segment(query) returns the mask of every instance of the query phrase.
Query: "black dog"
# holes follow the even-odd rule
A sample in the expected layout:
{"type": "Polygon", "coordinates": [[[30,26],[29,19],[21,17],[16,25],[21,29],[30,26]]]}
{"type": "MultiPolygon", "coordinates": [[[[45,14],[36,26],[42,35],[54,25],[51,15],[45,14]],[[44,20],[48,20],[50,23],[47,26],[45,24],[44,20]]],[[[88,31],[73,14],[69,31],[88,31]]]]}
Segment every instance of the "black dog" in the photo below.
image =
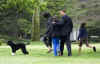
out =
{"type": "Polygon", "coordinates": [[[18,44],[14,44],[12,41],[8,41],[7,44],[11,47],[12,51],[12,55],[16,55],[15,54],[18,49],[21,49],[24,54],[29,54],[26,49],[26,45],[22,43],[18,44]]]}

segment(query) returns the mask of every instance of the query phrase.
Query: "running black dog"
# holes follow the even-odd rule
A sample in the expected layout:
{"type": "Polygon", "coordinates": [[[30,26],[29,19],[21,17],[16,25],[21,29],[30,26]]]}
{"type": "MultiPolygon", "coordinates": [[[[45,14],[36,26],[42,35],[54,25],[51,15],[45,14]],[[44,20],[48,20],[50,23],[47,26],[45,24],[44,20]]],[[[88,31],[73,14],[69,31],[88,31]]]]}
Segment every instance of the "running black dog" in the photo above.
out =
{"type": "Polygon", "coordinates": [[[13,43],[13,41],[8,41],[7,44],[11,47],[12,51],[12,55],[16,55],[15,54],[18,49],[21,49],[24,54],[29,54],[27,50],[26,49],[26,45],[22,43],[18,44],[13,43]]]}

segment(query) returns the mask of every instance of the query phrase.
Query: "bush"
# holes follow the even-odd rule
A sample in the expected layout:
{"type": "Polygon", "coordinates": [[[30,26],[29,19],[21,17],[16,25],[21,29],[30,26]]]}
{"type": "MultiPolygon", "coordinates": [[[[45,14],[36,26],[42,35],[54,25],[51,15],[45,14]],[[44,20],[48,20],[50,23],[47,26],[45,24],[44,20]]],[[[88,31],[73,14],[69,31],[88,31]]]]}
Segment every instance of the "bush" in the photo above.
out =
{"type": "Polygon", "coordinates": [[[89,28],[88,26],[88,34],[90,37],[93,36],[97,36],[99,38],[89,38],[89,40],[96,42],[100,42],[100,28],[98,27],[94,27],[90,26],[89,28]]]}
{"type": "Polygon", "coordinates": [[[0,46],[5,43],[5,40],[4,39],[0,39],[0,46]]]}
{"type": "Polygon", "coordinates": [[[0,47],[2,45],[0,41],[0,47]]]}

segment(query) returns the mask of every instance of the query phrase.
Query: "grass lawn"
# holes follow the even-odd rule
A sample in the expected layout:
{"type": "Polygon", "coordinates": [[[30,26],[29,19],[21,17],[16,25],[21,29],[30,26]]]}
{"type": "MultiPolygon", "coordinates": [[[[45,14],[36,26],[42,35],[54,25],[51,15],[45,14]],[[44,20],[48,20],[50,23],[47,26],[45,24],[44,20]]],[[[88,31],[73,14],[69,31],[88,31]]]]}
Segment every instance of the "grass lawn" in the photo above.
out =
{"type": "Polygon", "coordinates": [[[91,50],[93,49],[89,49],[84,46],[83,45],[82,55],[78,56],[78,45],[76,44],[72,44],[72,51],[73,55],[72,57],[68,57],[67,54],[66,48],[65,47],[64,56],[60,57],[55,57],[53,56],[53,52],[49,54],[47,54],[47,49],[43,44],[43,43],[38,42],[34,42],[32,42],[36,44],[34,44],[28,45],[27,48],[30,53],[29,55],[23,55],[21,51],[20,50],[18,51],[17,52],[15,56],[11,56],[11,50],[9,46],[4,46],[6,45],[0,46],[0,64],[100,64],[100,44],[92,44],[95,45],[97,48],[97,52],[95,53],[91,50]]]}

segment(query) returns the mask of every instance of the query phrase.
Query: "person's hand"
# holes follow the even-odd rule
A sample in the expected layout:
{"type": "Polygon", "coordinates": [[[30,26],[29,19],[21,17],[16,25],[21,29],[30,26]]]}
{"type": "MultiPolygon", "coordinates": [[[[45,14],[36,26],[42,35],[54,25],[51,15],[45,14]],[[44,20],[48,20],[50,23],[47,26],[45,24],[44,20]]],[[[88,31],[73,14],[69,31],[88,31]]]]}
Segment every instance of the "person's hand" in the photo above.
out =
{"type": "Polygon", "coordinates": [[[57,22],[52,22],[54,24],[57,22]]]}
{"type": "Polygon", "coordinates": [[[54,24],[57,22],[52,22],[54,24]]]}

